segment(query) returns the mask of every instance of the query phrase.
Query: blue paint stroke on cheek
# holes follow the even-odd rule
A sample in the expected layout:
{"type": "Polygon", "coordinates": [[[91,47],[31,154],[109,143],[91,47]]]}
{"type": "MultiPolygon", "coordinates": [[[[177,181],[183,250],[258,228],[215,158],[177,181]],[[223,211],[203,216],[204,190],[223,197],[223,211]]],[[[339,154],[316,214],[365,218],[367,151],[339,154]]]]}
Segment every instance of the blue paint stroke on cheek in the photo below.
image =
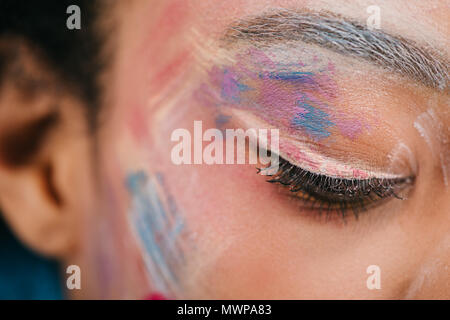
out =
{"type": "Polygon", "coordinates": [[[131,206],[129,214],[132,226],[143,249],[143,255],[146,266],[150,276],[151,284],[157,290],[168,295],[174,295],[176,291],[180,289],[179,278],[177,274],[177,269],[184,264],[184,254],[182,248],[181,235],[184,233],[185,225],[174,200],[172,196],[166,192],[166,188],[162,174],[157,174],[149,178],[144,171],[138,171],[127,175],[126,185],[131,198],[131,206]]]}
{"type": "Polygon", "coordinates": [[[293,127],[297,129],[303,129],[308,134],[312,137],[318,140],[328,137],[331,134],[328,128],[334,126],[335,124],[329,120],[329,115],[325,112],[319,109],[312,106],[307,98],[305,98],[298,101],[299,111],[292,121],[293,127]]]}

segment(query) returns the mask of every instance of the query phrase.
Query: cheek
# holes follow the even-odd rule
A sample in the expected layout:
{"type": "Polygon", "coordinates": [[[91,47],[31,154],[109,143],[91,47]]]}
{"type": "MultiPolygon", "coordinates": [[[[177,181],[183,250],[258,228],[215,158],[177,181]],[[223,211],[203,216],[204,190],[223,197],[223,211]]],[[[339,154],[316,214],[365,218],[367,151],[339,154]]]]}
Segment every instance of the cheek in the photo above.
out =
{"type": "MultiPolygon", "coordinates": [[[[286,298],[293,298],[313,292],[323,275],[335,274],[327,268],[334,269],[324,260],[323,269],[317,268],[317,263],[323,255],[327,255],[331,249],[329,245],[333,240],[330,236],[330,229],[302,218],[298,207],[286,198],[286,194],[276,186],[265,182],[266,178],[256,174],[256,165],[173,165],[171,158],[171,149],[177,142],[168,143],[172,130],[179,128],[185,128],[189,130],[193,139],[193,120],[209,118],[205,113],[191,109],[184,119],[177,121],[167,121],[159,126],[156,146],[152,151],[152,166],[147,170],[162,172],[181,212],[184,217],[192,246],[186,247],[186,265],[182,273],[186,296],[198,298],[281,298],[281,294],[286,298]],[[158,143],[160,138],[165,143],[158,143]]],[[[203,120],[203,130],[215,125],[203,120]]],[[[328,287],[325,281],[324,288],[328,287]]]]}
{"type": "Polygon", "coordinates": [[[336,278],[333,268],[341,263],[338,258],[334,259],[334,265],[323,260],[323,256],[329,256],[330,246],[326,244],[323,238],[330,240],[324,233],[302,221],[300,216],[284,201],[278,201],[272,185],[264,182],[264,177],[256,175],[254,167],[249,166],[192,166],[181,169],[179,174],[173,171],[173,187],[178,190],[177,200],[183,209],[196,246],[189,256],[186,277],[188,283],[186,295],[197,298],[227,298],[231,299],[272,298],[296,298],[309,295],[322,283],[325,291],[329,284],[326,278],[330,276],[336,278]],[[318,243],[324,249],[319,249],[314,245],[318,243]]]}
{"type": "Polygon", "coordinates": [[[185,254],[187,263],[182,276],[186,297],[196,298],[247,299],[332,298],[337,296],[351,298],[364,297],[371,298],[390,297],[402,292],[405,283],[399,272],[402,268],[397,259],[401,257],[411,260],[398,250],[403,244],[393,241],[400,238],[396,222],[389,230],[377,228],[362,238],[362,232],[368,226],[364,223],[338,226],[330,222],[319,223],[304,216],[300,210],[271,184],[265,182],[264,177],[257,175],[253,165],[200,165],[168,166],[163,169],[185,219],[193,244],[185,254]],[[383,290],[368,290],[366,283],[369,276],[366,271],[367,267],[374,264],[379,265],[383,273],[383,290]]]}
{"type": "Polygon", "coordinates": [[[269,195],[264,188],[256,188],[262,178],[255,174],[256,170],[248,166],[217,166],[191,166],[180,169],[180,173],[173,172],[174,176],[173,187],[178,190],[178,200],[185,213],[187,222],[194,238],[195,246],[189,259],[192,267],[186,276],[190,278],[187,295],[197,297],[209,298],[230,297],[250,297],[260,293],[262,289],[268,289],[274,284],[280,264],[273,259],[272,254],[279,247],[280,239],[276,239],[276,234],[282,234],[281,230],[273,227],[273,211],[267,208],[267,199],[269,195]],[[273,281],[261,281],[269,276],[273,281]]]}
{"type": "MultiPolygon", "coordinates": [[[[188,245],[184,246],[185,263],[178,270],[185,291],[180,295],[192,298],[279,298],[388,297],[402,285],[395,279],[384,285],[383,290],[369,291],[366,286],[367,266],[374,264],[380,265],[383,271],[396,275],[401,268],[396,262],[399,245],[395,246],[395,230],[372,233],[361,238],[369,220],[363,220],[355,225],[339,225],[325,222],[321,223],[306,217],[295,201],[287,198],[285,190],[265,182],[265,177],[256,174],[255,165],[174,165],[171,158],[171,151],[176,142],[170,142],[170,136],[174,129],[185,128],[193,134],[193,120],[214,118],[190,105],[182,105],[188,111],[179,116],[167,117],[158,122],[150,118],[151,126],[143,126],[144,136],[137,139],[130,130],[117,135],[122,137],[115,146],[122,145],[125,152],[118,152],[122,160],[119,167],[133,170],[144,169],[149,175],[159,172],[165,177],[168,191],[172,194],[185,223],[188,245]]],[[[203,130],[214,127],[214,120],[204,120],[203,130]]]]}
{"type": "Polygon", "coordinates": [[[317,250],[316,243],[320,243],[323,248],[327,248],[327,241],[331,241],[325,232],[303,221],[298,212],[273,185],[265,182],[265,178],[256,174],[256,167],[249,165],[167,165],[163,169],[180,208],[184,215],[193,245],[186,254],[188,262],[184,272],[186,296],[198,298],[294,298],[311,291],[323,274],[329,275],[331,271],[325,269],[319,270],[315,265],[322,254],[327,254],[327,249],[317,250]]]}

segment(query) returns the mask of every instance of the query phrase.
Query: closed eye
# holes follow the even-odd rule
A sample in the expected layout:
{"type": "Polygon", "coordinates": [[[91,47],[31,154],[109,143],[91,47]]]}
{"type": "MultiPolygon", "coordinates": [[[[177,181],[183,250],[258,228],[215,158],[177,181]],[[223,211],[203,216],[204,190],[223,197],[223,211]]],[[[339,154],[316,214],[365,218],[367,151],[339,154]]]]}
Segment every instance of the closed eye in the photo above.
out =
{"type": "Polygon", "coordinates": [[[357,219],[359,214],[394,198],[403,200],[399,193],[414,183],[414,177],[394,178],[381,178],[373,177],[365,179],[350,179],[335,177],[314,173],[299,167],[280,157],[279,162],[278,171],[267,173],[269,167],[258,169],[259,173],[272,177],[267,181],[271,183],[277,183],[287,187],[292,194],[303,203],[303,206],[320,214],[323,212],[328,215],[333,214],[339,214],[344,218],[351,212],[357,219]]]}

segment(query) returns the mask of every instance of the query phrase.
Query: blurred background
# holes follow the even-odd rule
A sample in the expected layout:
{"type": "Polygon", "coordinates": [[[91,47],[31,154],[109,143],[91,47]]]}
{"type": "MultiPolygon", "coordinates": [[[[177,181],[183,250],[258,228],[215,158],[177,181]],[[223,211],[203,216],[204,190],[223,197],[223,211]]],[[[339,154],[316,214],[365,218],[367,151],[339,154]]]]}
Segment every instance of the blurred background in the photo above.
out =
{"type": "Polygon", "coordinates": [[[47,259],[36,254],[23,246],[11,232],[0,214],[0,299],[63,299],[63,293],[61,285],[60,272],[58,262],[47,259]]]}

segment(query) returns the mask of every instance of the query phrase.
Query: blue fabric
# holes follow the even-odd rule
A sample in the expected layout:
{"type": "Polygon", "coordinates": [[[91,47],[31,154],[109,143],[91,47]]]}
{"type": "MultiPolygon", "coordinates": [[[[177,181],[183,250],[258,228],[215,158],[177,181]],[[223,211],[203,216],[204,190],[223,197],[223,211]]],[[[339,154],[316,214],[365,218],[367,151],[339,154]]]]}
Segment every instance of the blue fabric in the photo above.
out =
{"type": "Polygon", "coordinates": [[[59,267],[57,263],[41,257],[24,247],[15,237],[0,217],[0,299],[62,299],[63,296],[59,271],[59,267]]]}

